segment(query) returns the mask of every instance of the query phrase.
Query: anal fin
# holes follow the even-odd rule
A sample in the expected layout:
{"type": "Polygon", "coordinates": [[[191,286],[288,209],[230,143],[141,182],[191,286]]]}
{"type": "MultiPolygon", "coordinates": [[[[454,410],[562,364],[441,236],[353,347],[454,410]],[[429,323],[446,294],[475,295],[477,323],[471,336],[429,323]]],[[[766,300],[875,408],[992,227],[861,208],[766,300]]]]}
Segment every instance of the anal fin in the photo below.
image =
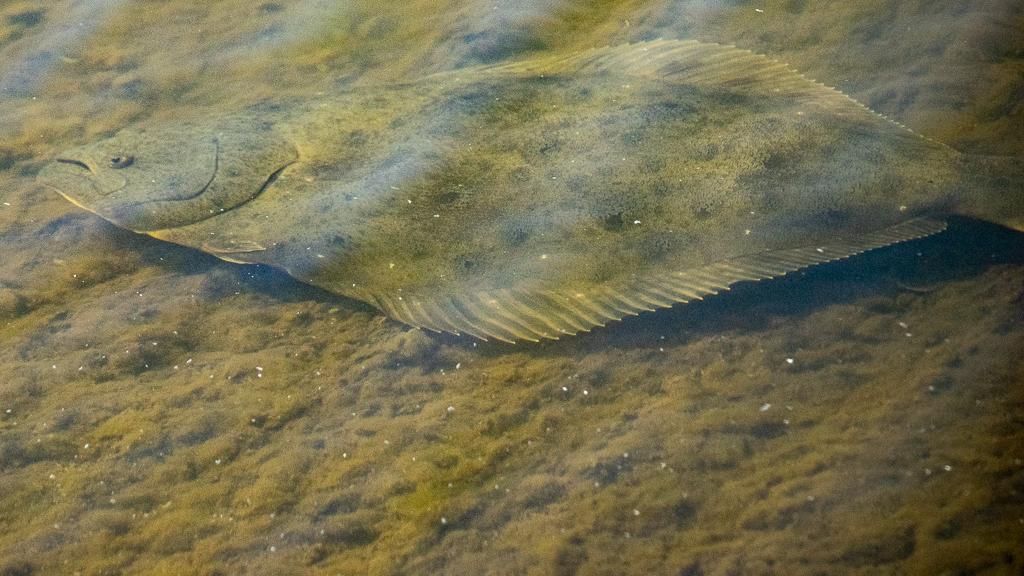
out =
{"type": "Polygon", "coordinates": [[[508,342],[520,340],[554,339],[603,325],[608,321],[697,299],[726,290],[735,283],[773,278],[808,267],[849,257],[873,249],[938,233],[947,227],[943,220],[920,218],[868,233],[829,241],[825,243],[744,255],[693,268],[643,275],[616,284],[598,284],[585,288],[502,289],[488,294],[482,299],[480,293],[434,297],[416,296],[412,300],[418,310],[429,310],[430,314],[414,312],[412,308],[395,304],[395,297],[381,296],[377,300],[388,315],[409,325],[444,332],[469,334],[482,339],[493,338],[508,342]]]}

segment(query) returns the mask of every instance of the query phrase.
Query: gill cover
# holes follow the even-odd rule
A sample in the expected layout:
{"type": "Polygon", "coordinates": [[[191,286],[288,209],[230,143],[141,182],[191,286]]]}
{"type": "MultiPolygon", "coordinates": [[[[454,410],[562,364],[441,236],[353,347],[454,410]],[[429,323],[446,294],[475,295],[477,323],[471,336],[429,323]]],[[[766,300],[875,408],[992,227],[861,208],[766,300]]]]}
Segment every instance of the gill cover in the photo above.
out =
{"type": "Polygon", "coordinates": [[[297,159],[297,151],[288,138],[272,125],[254,116],[232,116],[207,124],[167,124],[143,130],[123,130],[110,139],[67,151],[40,173],[40,180],[56,188],[70,201],[103,217],[120,226],[139,232],[147,232],[194,224],[245,203],[261,193],[282,170],[297,159]]]}

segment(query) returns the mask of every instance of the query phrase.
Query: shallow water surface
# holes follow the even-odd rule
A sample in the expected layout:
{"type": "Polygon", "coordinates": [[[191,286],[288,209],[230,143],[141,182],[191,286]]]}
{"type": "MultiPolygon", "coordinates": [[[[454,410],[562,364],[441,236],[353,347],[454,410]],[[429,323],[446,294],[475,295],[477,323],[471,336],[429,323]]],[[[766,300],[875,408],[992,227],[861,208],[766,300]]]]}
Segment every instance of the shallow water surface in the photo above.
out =
{"type": "Polygon", "coordinates": [[[770,55],[931,138],[972,154],[1024,156],[1024,9],[1009,0],[828,2],[569,1],[332,2],[325,0],[158,2],[17,0],[0,4],[0,527],[0,574],[824,574],[1014,574],[1024,572],[1024,235],[992,224],[952,217],[948,231],[765,282],[741,283],[728,293],[623,321],[575,338],[511,345],[419,331],[389,319],[369,306],[305,285],[270,267],[240,265],[115,227],[36,183],[35,174],[61,150],[109,136],[123,127],[313,97],[354,86],[375,86],[462,67],[657,38],[689,38],[732,44],[770,55]]]}

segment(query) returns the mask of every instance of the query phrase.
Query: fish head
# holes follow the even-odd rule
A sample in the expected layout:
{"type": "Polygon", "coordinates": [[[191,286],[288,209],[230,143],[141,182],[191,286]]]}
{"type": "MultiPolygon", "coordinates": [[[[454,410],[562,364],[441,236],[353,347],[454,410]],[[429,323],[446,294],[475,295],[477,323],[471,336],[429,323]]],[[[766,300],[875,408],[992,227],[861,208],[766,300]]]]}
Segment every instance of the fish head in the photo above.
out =
{"type": "Polygon", "coordinates": [[[142,129],[124,129],[111,137],[62,152],[38,174],[39,181],[54,188],[69,201],[122,227],[141,232],[149,232],[193,224],[237,207],[262,193],[298,155],[292,143],[271,124],[243,117],[204,125],[184,123],[168,124],[142,129]]]}

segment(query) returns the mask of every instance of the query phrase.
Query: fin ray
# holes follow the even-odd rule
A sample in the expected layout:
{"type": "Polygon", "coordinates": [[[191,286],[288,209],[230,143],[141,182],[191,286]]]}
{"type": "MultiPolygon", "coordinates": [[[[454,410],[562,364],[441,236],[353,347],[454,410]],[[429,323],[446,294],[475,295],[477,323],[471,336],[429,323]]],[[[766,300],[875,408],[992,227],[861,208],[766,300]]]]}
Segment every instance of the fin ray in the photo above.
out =
{"type": "Polygon", "coordinates": [[[465,333],[481,339],[493,338],[511,343],[520,340],[556,339],[563,335],[573,334],[639,313],[699,299],[729,289],[734,283],[772,278],[815,265],[846,258],[872,249],[937,233],[945,229],[945,221],[923,218],[908,221],[888,228],[819,244],[744,255],[688,269],[638,276],[616,284],[597,284],[585,289],[545,289],[506,288],[488,292],[475,292],[459,296],[422,297],[374,295],[374,303],[391,317],[416,327],[453,333],[465,333]]]}

